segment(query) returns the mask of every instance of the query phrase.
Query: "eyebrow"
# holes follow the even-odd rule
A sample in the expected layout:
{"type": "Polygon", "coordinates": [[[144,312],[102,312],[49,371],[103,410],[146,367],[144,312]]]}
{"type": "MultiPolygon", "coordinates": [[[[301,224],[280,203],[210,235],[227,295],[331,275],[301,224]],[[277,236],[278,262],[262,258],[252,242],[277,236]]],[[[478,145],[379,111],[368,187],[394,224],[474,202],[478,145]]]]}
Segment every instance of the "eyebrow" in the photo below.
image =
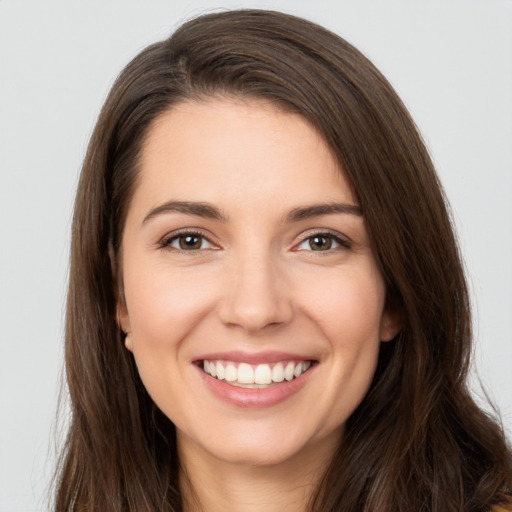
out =
{"type": "Polygon", "coordinates": [[[162,214],[175,212],[223,221],[227,221],[227,217],[218,209],[214,206],[208,203],[202,202],[178,201],[169,201],[150,210],[143,220],[142,224],[145,224],[155,217],[162,214]]]}
{"type": "Polygon", "coordinates": [[[346,203],[325,203],[302,207],[298,207],[291,210],[284,218],[284,222],[290,223],[325,215],[329,215],[341,213],[342,214],[349,214],[358,216],[362,216],[362,209],[357,205],[346,203]]]}
{"type": "MultiPolygon", "coordinates": [[[[227,221],[227,217],[217,208],[211,204],[203,202],[181,201],[177,201],[171,200],[150,210],[144,219],[142,224],[145,224],[155,217],[162,214],[175,212],[223,221],[227,221]]],[[[362,216],[362,211],[359,206],[347,203],[326,203],[294,208],[282,218],[284,223],[291,223],[324,215],[340,214],[349,214],[358,216],[362,216]]]]}

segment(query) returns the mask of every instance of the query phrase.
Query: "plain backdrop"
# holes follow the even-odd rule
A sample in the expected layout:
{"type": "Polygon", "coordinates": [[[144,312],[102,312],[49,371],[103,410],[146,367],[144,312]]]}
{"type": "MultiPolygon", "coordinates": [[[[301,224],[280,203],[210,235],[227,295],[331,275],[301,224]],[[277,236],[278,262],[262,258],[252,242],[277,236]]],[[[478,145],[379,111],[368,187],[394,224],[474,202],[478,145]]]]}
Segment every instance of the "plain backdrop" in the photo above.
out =
{"type": "Polygon", "coordinates": [[[225,7],[261,7],[282,10],[309,18],[337,32],[366,53],[391,81],[410,109],[430,149],[452,205],[466,261],[475,310],[476,372],[501,412],[506,428],[512,430],[512,2],[508,0],[265,1],[132,1],[122,0],[54,1],[0,0],[0,512],[31,512],[48,509],[46,494],[52,475],[59,438],[57,424],[65,425],[65,413],[55,422],[62,363],[63,314],[67,274],[70,218],[77,177],[93,124],[111,83],[125,64],[147,44],[167,36],[181,21],[203,12],[225,7]]]}

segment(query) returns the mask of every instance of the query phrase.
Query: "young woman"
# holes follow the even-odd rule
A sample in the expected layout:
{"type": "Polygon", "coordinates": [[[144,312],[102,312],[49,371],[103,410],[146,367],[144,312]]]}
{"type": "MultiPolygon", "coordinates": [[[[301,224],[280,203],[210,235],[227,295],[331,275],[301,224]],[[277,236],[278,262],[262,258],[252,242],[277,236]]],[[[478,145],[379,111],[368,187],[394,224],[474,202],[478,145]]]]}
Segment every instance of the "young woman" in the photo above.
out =
{"type": "Polygon", "coordinates": [[[440,183],[413,121],[389,84],[365,57],[339,37],[307,21],[277,12],[242,10],[202,16],[183,25],[169,39],[148,47],[127,66],[113,87],[97,123],[82,170],[75,208],[66,333],[66,366],[73,416],[60,471],[56,504],[57,511],[388,511],[471,512],[507,509],[512,491],[512,458],[500,427],[475,405],[466,384],[471,342],[469,301],[460,257],[440,183]]]}

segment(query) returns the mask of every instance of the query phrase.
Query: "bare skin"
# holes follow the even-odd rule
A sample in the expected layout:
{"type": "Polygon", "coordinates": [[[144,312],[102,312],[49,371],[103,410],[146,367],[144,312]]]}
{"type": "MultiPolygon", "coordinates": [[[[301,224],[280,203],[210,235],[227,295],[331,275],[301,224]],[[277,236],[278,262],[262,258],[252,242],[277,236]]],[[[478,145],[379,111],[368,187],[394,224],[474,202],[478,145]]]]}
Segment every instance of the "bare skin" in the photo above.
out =
{"type": "MultiPolygon", "coordinates": [[[[184,451],[181,461],[187,472],[187,476],[182,475],[180,482],[184,500],[184,511],[189,512],[296,512],[308,510],[307,505],[325,469],[335,445],[331,447],[326,442],[323,447],[315,446],[300,455],[299,460],[292,458],[285,463],[271,466],[265,465],[239,466],[233,467],[204,453],[194,453],[193,449],[184,451]]],[[[337,439],[331,441],[337,444],[337,439]]]]}
{"type": "Polygon", "coordinates": [[[150,130],[141,156],[139,181],[129,208],[122,243],[122,259],[124,298],[118,305],[118,316],[127,335],[126,348],[133,352],[142,382],[157,405],[176,426],[180,465],[188,476],[182,482],[187,512],[303,511],[341,438],[345,422],[366,394],[375,370],[380,344],[393,338],[400,328],[397,315],[385,308],[385,286],[372,253],[362,213],[331,151],[311,126],[299,116],[282,111],[267,102],[217,99],[184,103],[161,115],[150,130]]]}

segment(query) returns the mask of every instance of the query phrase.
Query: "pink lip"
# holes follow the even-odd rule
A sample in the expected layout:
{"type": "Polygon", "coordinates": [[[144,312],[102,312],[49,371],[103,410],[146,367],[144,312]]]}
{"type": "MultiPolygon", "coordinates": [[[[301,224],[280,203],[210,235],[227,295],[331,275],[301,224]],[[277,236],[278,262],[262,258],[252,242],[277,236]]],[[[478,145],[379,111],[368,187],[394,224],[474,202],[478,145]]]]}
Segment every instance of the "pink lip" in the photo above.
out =
{"type": "Polygon", "coordinates": [[[219,399],[231,405],[242,408],[262,408],[275,406],[291,397],[300,391],[307,383],[315,367],[315,364],[306,372],[301,376],[290,381],[279,383],[264,389],[256,389],[237,387],[215,378],[204,372],[200,367],[196,365],[197,370],[201,378],[209,390],[219,399]]]}
{"type": "Polygon", "coordinates": [[[229,351],[204,354],[194,359],[197,363],[204,360],[213,361],[221,361],[244,362],[251,364],[267,364],[288,361],[305,361],[312,360],[312,358],[304,355],[273,351],[268,351],[256,353],[252,353],[237,351],[229,351]]]}

